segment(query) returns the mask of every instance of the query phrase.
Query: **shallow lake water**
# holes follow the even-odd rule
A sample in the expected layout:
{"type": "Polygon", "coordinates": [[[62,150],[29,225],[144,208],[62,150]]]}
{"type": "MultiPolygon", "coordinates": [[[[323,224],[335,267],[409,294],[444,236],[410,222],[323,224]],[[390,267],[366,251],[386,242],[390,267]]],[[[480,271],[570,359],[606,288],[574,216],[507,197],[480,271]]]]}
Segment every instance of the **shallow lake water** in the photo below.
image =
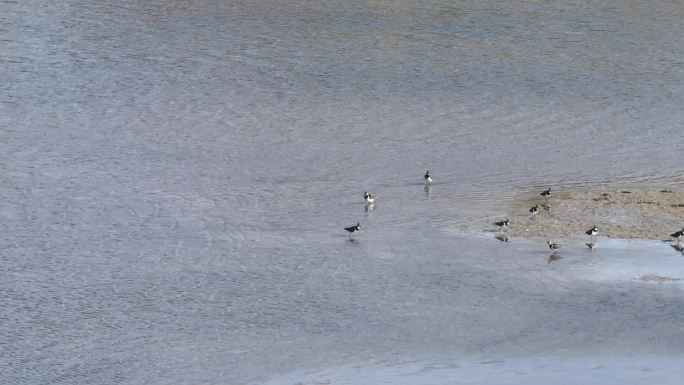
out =
{"type": "MultiPolygon", "coordinates": [[[[8,384],[256,384],[268,381],[309,381],[291,374],[362,363],[370,378],[394,378],[371,364],[388,359],[401,372],[402,362],[439,363],[522,362],[548,357],[537,369],[591,378],[580,358],[590,356],[615,367],[650,365],[664,382],[682,377],[673,364],[684,354],[682,285],[677,280],[639,279],[646,274],[682,279],[683,256],[664,242],[600,240],[593,252],[582,237],[559,239],[561,258],[551,258],[546,244],[514,237],[501,243],[481,220],[505,215],[511,204],[553,185],[554,190],[608,186],[683,187],[684,47],[681,43],[684,6],[676,2],[621,2],[371,1],[46,1],[0,2],[0,374],[8,384]],[[362,200],[364,190],[381,195],[371,210],[362,200]],[[359,221],[363,227],[351,242],[343,228],[359,221]],[[436,181],[426,189],[421,178],[428,168],[436,181]]],[[[602,383],[641,383],[644,378],[616,369],[602,383]]],[[[495,377],[503,384],[507,377],[505,364],[495,377]]],[[[425,377],[412,383],[445,383],[425,377]]],[[[359,377],[346,383],[370,383],[359,377]]]]}

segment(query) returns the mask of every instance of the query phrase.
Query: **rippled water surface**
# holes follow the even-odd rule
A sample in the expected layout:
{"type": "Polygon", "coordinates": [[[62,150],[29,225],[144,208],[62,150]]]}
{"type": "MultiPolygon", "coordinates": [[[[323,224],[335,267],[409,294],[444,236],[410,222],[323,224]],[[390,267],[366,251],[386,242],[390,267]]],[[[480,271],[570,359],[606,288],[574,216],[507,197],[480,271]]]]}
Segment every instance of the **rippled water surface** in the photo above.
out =
{"type": "MultiPolygon", "coordinates": [[[[578,275],[605,251],[577,248],[551,264],[543,244],[458,235],[456,230],[504,212],[509,200],[537,193],[540,188],[605,185],[683,186],[684,64],[684,5],[674,1],[265,1],[26,1],[0,1],[0,377],[12,384],[253,384],[286,373],[373,360],[421,359],[442,355],[471,361],[520,357],[620,356],[618,362],[662,355],[669,357],[659,373],[677,378],[668,363],[683,354],[681,285],[635,282],[632,276],[604,281],[578,275]],[[364,209],[363,190],[381,195],[373,210],[364,209]],[[360,220],[364,229],[350,242],[343,228],[360,220]],[[425,190],[421,175],[430,170],[436,182],[425,190]]],[[[651,255],[652,248],[612,250],[608,267],[623,255],[651,255]]],[[[649,265],[636,265],[628,274],[678,274],[649,265]]],[[[660,252],[676,253],[666,243],[660,252]]]]}

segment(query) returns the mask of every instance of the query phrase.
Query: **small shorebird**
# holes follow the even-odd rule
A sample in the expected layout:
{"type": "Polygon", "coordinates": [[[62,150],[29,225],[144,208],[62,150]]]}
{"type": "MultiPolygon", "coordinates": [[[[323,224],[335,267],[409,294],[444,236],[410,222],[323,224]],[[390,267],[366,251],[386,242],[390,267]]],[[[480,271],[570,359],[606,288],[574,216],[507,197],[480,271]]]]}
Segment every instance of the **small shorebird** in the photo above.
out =
{"type": "Polygon", "coordinates": [[[671,233],[671,237],[676,238],[677,240],[678,245],[680,240],[680,239],[683,235],[684,237],[684,227],[683,229],[672,234],[671,233]]]}
{"type": "Polygon", "coordinates": [[[559,251],[557,250],[560,249],[560,245],[556,243],[549,241],[549,250],[550,248],[552,252],[553,251],[554,254],[559,251]]]}
{"type": "Polygon", "coordinates": [[[550,198],[551,192],[551,188],[550,188],[546,190],[544,190],[544,191],[540,193],[540,195],[548,198],[549,196],[550,198]]]}
{"type": "Polygon", "coordinates": [[[533,217],[538,213],[540,206],[541,205],[536,205],[528,210],[530,211],[528,212],[532,213],[532,217],[533,217]]]}
{"type": "Polygon", "coordinates": [[[425,182],[429,184],[429,182],[430,184],[433,180],[429,171],[430,170],[427,170],[425,175],[424,176],[425,182]]]}
{"type": "Polygon", "coordinates": [[[507,219],[502,221],[496,222],[495,221],[494,225],[499,226],[499,232],[503,230],[503,229],[507,229],[508,223],[509,225],[509,220],[507,219]]]}
{"type": "Polygon", "coordinates": [[[368,192],[364,192],[364,199],[369,203],[374,203],[374,202],[378,196],[374,195],[373,194],[368,192]]]}
{"type": "Polygon", "coordinates": [[[351,235],[354,233],[359,231],[361,227],[360,223],[357,222],[357,224],[353,226],[347,227],[344,229],[349,232],[349,236],[351,239],[351,235]]]}
{"type": "Polygon", "coordinates": [[[593,244],[596,236],[598,232],[598,228],[595,224],[594,226],[585,232],[588,235],[590,235],[592,242],[593,244]]]}

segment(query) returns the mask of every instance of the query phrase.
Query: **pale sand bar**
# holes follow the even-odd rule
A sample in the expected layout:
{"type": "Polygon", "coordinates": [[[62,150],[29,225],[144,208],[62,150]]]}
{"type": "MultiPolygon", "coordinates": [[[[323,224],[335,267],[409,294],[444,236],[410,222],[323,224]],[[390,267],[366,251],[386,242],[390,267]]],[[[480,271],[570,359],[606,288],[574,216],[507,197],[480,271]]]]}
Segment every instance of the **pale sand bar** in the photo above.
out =
{"type": "Polygon", "coordinates": [[[586,236],[585,231],[595,224],[599,227],[599,237],[622,238],[631,239],[635,238],[664,240],[668,239],[670,234],[684,228],[684,189],[663,188],[639,189],[626,188],[612,189],[607,188],[594,190],[554,191],[551,197],[547,199],[540,196],[526,200],[514,201],[508,213],[511,222],[507,233],[512,236],[520,236],[535,239],[558,239],[562,237],[577,237],[586,236]],[[532,217],[528,210],[537,203],[543,206],[537,215],[532,217]]]}

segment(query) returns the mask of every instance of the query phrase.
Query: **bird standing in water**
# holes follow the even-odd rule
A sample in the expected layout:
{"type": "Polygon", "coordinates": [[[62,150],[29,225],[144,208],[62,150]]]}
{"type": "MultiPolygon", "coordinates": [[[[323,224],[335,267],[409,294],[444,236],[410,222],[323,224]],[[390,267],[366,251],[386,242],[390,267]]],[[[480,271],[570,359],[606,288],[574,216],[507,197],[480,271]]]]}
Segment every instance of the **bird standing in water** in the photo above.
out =
{"type": "Polygon", "coordinates": [[[598,228],[595,224],[594,226],[585,232],[587,235],[591,235],[590,236],[593,244],[595,242],[595,238],[598,232],[598,228]]]}
{"type": "Polygon", "coordinates": [[[365,192],[364,193],[364,198],[366,202],[370,203],[374,203],[375,199],[376,201],[377,196],[372,194],[373,193],[365,192]]]}
{"type": "Polygon", "coordinates": [[[359,231],[361,227],[360,223],[357,222],[357,224],[353,226],[347,227],[344,229],[349,232],[349,236],[351,239],[352,234],[359,231]]]}
{"type": "Polygon", "coordinates": [[[432,183],[433,180],[429,171],[430,170],[427,170],[425,175],[424,176],[425,182],[428,184],[432,183]]]}
{"type": "Polygon", "coordinates": [[[555,243],[551,243],[553,242],[549,240],[548,242],[548,246],[551,250],[555,252],[560,249],[560,246],[557,244],[555,243]]]}

